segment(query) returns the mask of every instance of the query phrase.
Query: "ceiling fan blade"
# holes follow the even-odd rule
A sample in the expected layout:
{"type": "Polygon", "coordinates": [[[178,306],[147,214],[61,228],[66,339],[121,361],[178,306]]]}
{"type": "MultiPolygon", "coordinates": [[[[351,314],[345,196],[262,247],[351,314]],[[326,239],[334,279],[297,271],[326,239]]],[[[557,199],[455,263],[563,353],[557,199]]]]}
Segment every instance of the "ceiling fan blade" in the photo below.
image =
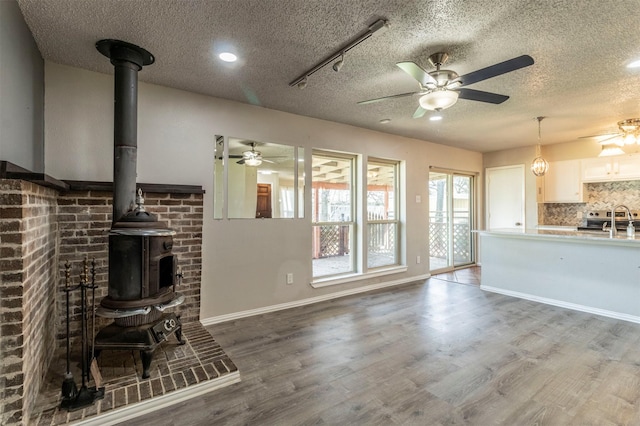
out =
{"type": "Polygon", "coordinates": [[[619,133],[608,133],[610,134],[605,134],[595,135],[585,136],[579,137],[579,139],[588,138],[609,137],[608,138],[604,140],[606,140],[610,139],[614,137],[621,136],[621,134],[619,133]]]}
{"type": "Polygon", "coordinates": [[[373,103],[390,99],[392,99],[410,96],[421,94],[421,92],[409,92],[411,93],[406,93],[388,96],[369,100],[357,102],[357,104],[361,105],[373,103]]]}
{"type": "MultiPolygon", "coordinates": [[[[615,134],[615,135],[605,138],[607,139],[598,140],[597,142],[601,144],[605,144],[604,143],[613,139],[615,139],[619,137],[621,137],[623,136],[619,134],[615,134]]],[[[623,141],[624,143],[624,140],[623,141]]]]}
{"type": "Polygon", "coordinates": [[[535,64],[533,58],[527,55],[523,55],[479,70],[464,75],[459,78],[462,80],[462,86],[466,86],[497,76],[535,64]]]}
{"type": "Polygon", "coordinates": [[[277,164],[273,161],[269,160],[265,158],[262,158],[262,161],[265,162],[273,164],[277,164]]]}
{"type": "Polygon", "coordinates": [[[454,90],[459,93],[459,98],[463,99],[483,102],[495,104],[500,104],[504,102],[509,99],[509,96],[471,89],[462,88],[462,89],[454,90]]]}
{"type": "Polygon", "coordinates": [[[419,82],[424,86],[428,83],[436,84],[437,86],[437,81],[423,69],[419,66],[413,62],[400,62],[396,64],[396,65],[419,82]]]}
{"type": "Polygon", "coordinates": [[[244,158],[244,156],[243,155],[239,155],[229,154],[229,156],[228,157],[233,159],[234,158],[244,158]]]}
{"type": "Polygon", "coordinates": [[[245,159],[243,158],[241,159],[235,163],[239,164],[243,164],[245,163],[245,159]]]}
{"type": "Polygon", "coordinates": [[[416,110],[413,115],[413,118],[420,118],[424,116],[427,111],[428,110],[426,110],[420,106],[419,106],[416,110]]]}

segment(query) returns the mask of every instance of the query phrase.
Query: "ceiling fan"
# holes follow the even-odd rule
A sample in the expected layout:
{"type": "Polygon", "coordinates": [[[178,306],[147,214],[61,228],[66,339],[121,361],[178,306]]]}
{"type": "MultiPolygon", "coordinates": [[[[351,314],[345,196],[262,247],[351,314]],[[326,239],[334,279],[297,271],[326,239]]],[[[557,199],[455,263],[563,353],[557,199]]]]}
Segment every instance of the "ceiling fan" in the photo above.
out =
{"type": "Polygon", "coordinates": [[[235,162],[238,164],[244,164],[248,166],[259,166],[263,162],[274,163],[274,162],[264,158],[263,157],[261,152],[255,149],[257,144],[256,142],[241,142],[244,144],[251,147],[251,149],[244,152],[240,155],[229,154],[229,158],[239,158],[239,161],[235,162]]]}
{"type": "Polygon", "coordinates": [[[430,55],[429,60],[430,64],[435,67],[435,71],[428,72],[413,62],[400,62],[396,65],[419,82],[420,91],[394,95],[358,102],[361,105],[397,98],[413,96],[420,96],[419,101],[420,105],[413,115],[414,118],[420,118],[429,110],[439,111],[451,107],[457,102],[458,98],[495,104],[500,104],[507,100],[508,96],[478,90],[463,88],[463,87],[500,75],[532,65],[534,62],[533,58],[527,55],[523,55],[461,76],[453,71],[440,69],[448,59],[448,53],[440,52],[430,55]]]}
{"type": "Polygon", "coordinates": [[[597,135],[586,136],[580,137],[580,139],[587,138],[604,138],[597,141],[604,145],[610,145],[615,144],[619,146],[628,145],[636,143],[640,143],[640,118],[632,118],[619,121],[617,125],[620,131],[616,133],[612,133],[597,135]],[[612,141],[617,138],[621,138],[617,141],[612,141]]]}

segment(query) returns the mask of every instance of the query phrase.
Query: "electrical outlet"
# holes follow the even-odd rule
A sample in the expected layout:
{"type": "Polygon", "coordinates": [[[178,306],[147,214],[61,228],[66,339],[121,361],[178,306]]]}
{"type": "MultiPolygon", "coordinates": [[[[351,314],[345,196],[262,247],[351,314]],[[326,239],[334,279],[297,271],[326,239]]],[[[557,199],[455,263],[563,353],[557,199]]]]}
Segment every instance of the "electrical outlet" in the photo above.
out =
{"type": "Polygon", "coordinates": [[[420,256],[416,256],[416,263],[419,264],[421,263],[421,258],[420,256]]]}
{"type": "Polygon", "coordinates": [[[287,285],[289,285],[293,284],[293,273],[287,273],[286,277],[286,281],[287,285]]]}
{"type": "Polygon", "coordinates": [[[583,217],[583,213],[582,211],[578,211],[577,213],[577,217],[578,219],[582,219],[583,217]]]}

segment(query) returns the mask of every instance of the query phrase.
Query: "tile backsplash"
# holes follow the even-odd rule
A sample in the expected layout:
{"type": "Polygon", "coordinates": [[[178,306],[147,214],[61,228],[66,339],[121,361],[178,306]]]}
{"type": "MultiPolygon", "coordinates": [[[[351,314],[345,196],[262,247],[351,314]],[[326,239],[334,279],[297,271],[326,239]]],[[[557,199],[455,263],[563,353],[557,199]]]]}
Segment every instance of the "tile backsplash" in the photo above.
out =
{"type": "Polygon", "coordinates": [[[586,183],[584,189],[587,195],[587,203],[547,203],[538,205],[538,224],[551,225],[577,226],[582,224],[584,219],[578,219],[578,213],[582,212],[584,217],[586,212],[597,210],[609,210],[616,205],[622,204],[627,206],[632,210],[640,210],[640,180],[626,181],[591,183],[586,183]]]}

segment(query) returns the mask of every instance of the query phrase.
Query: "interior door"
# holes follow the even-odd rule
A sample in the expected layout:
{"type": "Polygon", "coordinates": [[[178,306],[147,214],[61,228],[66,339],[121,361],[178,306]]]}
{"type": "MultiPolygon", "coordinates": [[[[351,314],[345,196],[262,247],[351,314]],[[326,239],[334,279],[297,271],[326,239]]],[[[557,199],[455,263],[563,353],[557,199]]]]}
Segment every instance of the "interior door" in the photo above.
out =
{"type": "Polygon", "coordinates": [[[525,191],[525,187],[524,183],[525,173],[524,165],[509,166],[490,168],[486,168],[486,198],[487,208],[486,229],[524,229],[525,223],[524,209],[525,191]]]}
{"type": "Polygon", "coordinates": [[[272,218],[271,192],[271,184],[257,183],[257,188],[256,218],[272,218]]]}

